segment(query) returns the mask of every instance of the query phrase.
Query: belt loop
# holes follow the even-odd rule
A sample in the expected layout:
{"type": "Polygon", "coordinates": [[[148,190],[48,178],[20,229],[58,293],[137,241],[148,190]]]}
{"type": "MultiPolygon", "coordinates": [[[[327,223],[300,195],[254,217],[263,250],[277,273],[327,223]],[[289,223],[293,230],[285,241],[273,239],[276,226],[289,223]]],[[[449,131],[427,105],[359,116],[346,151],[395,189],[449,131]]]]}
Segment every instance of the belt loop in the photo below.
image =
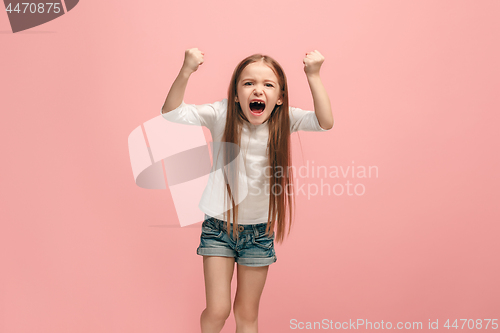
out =
{"type": "Polygon", "coordinates": [[[258,229],[255,224],[252,224],[253,229],[254,233],[254,236],[257,237],[259,236],[259,232],[258,229]]]}

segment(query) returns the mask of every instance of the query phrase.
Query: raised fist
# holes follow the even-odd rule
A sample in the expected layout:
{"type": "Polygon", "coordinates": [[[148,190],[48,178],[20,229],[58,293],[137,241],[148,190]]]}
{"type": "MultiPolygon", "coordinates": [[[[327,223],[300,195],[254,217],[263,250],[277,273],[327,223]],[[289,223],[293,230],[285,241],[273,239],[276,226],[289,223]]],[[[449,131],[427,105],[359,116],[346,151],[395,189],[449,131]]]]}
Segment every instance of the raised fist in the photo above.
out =
{"type": "Polygon", "coordinates": [[[306,53],[306,57],[303,60],[304,66],[304,70],[306,74],[319,74],[320,68],[325,59],[319,52],[320,51],[314,50],[316,51],[306,53]]]}
{"type": "Polygon", "coordinates": [[[185,52],[185,56],[184,60],[183,67],[184,68],[190,71],[190,73],[194,72],[198,69],[199,65],[203,64],[204,60],[204,53],[199,50],[197,49],[199,48],[190,48],[192,49],[187,49],[185,52]]]}

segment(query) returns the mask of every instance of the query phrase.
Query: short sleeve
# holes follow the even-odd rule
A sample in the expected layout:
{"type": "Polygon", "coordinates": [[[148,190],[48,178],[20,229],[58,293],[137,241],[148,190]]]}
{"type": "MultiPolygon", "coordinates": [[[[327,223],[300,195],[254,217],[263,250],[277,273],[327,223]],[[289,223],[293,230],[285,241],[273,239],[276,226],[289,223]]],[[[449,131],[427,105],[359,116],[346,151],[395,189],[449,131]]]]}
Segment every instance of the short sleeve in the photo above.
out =
{"type": "Polygon", "coordinates": [[[227,99],[223,99],[223,100],[212,103],[199,105],[187,104],[183,101],[179,107],[166,113],[162,113],[162,116],[166,119],[173,122],[183,124],[200,126],[204,126],[212,130],[224,108],[227,107],[227,99]]]}
{"type": "Polygon", "coordinates": [[[316,131],[321,132],[331,130],[329,129],[324,129],[321,127],[314,111],[306,111],[299,108],[293,107],[289,107],[290,123],[290,131],[291,133],[299,131],[316,131]]]}

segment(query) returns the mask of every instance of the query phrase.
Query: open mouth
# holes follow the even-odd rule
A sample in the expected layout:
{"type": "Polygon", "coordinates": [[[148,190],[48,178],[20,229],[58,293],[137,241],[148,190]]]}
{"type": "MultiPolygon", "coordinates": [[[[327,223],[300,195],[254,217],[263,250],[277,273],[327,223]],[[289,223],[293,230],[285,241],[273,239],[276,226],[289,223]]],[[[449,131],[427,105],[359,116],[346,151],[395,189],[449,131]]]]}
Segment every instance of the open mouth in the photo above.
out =
{"type": "Polygon", "coordinates": [[[254,101],[250,103],[250,110],[253,115],[258,116],[263,114],[265,107],[265,103],[263,102],[258,101],[254,101]]]}

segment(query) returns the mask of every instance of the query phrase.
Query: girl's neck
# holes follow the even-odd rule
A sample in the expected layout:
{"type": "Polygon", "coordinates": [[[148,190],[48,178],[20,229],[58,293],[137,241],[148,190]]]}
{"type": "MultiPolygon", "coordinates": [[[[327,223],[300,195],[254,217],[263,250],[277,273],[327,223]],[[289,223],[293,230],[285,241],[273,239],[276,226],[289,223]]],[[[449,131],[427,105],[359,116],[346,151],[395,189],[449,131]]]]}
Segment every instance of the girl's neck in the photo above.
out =
{"type": "Polygon", "coordinates": [[[252,129],[258,129],[267,125],[267,119],[264,123],[256,125],[249,123],[251,122],[245,121],[244,123],[249,127],[252,129]]]}

